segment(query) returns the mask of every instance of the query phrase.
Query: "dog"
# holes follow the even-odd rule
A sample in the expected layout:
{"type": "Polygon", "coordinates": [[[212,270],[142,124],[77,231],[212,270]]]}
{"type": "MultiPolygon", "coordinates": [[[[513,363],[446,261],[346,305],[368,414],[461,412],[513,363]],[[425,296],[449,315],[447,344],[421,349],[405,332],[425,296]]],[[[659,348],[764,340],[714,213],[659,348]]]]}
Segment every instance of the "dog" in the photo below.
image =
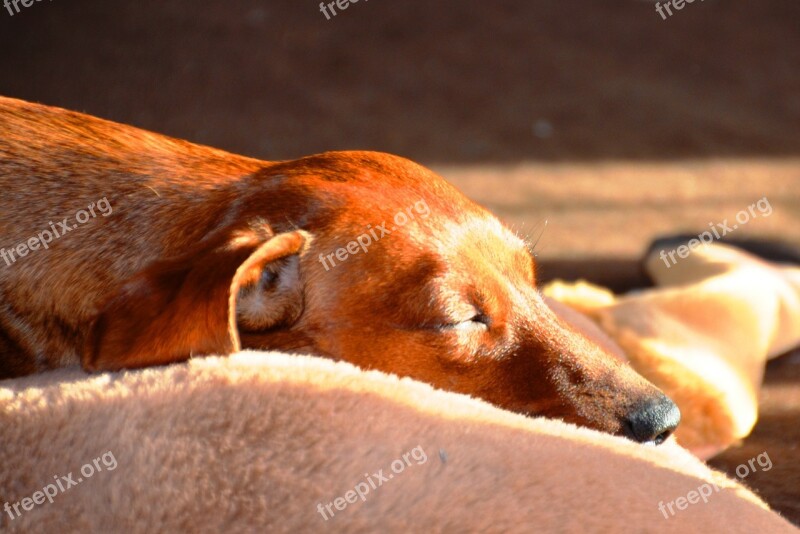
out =
{"type": "Polygon", "coordinates": [[[438,175],[404,158],[375,152],[330,152],[290,161],[264,162],[57,108],[0,97],[0,377],[14,377],[79,363],[88,371],[112,371],[180,362],[194,356],[232,353],[244,348],[271,349],[322,356],[423,381],[442,389],[473,395],[516,413],[553,417],[645,443],[660,443],[672,433],[681,418],[677,407],[658,389],[553,312],[536,289],[536,264],[524,241],[438,175]]]}

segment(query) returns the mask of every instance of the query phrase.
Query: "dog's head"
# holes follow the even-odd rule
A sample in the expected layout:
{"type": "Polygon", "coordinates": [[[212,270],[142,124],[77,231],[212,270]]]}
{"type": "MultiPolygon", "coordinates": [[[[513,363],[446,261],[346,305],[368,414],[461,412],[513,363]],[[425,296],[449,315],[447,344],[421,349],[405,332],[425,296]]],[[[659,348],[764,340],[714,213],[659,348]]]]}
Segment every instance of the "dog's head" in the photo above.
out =
{"type": "MultiPolygon", "coordinates": [[[[536,290],[535,263],[524,242],[492,216],[433,173],[402,158],[370,153],[332,153],[270,166],[244,186],[236,220],[246,222],[207,249],[213,251],[200,258],[194,253],[133,280],[107,307],[94,326],[90,366],[107,368],[102,355],[127,350],[137,354],[164,349],[166,362],[195,354],[228,352],[243,347],[287,350],[321,355],[424,381],[440,388],[470,394],[516,412],[554,417],[644,442],[660,442],[674,430],[680,417],[676,407],[658,389],[558,318],[536,290]],[[140,317],[141,298],[149,299],[150,316],[140,317]],[[131,320],[139,324],[138,333],[131,337],[131,320]]],[[[136,354],[125,366],[136,366],[136,354]]]]}

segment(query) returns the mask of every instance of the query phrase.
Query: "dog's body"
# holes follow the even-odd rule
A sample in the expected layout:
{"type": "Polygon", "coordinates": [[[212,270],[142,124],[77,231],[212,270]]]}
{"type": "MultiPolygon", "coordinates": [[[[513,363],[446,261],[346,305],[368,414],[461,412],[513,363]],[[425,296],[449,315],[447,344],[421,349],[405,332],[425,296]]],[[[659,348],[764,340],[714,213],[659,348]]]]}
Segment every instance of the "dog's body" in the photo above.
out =
{"type": "Polygon", "coordinates": [[[103,198],[108,198],[114,216],[99,216],[55,239],[43,248],[0,263],[1,309],[0,351],[4,354],[0,375],[28,373],[80,361],[84,339],[100,305],[131,276],[157,260],[181,255],[224,221],[224,213],[231,210],[233,180],[253,173],[264,164],[145,132],[55,109],[4,99],[0,101],[0,175],[0,234],[3,248],[9,250],[46,230],[63,232],[59,222],[66,217],[69,226],[75,225],[74,213],[103,198]]]}
{"type": "Polygon", "coordinates": [[[520,413],[549,415],[643,441],[660,441],[677,425],[678,411],[658,390],[558,319],[535,291],[534,263],[524,244],[493,217],[432,172],[399,157],[367,152],[328,153],[288,162],[269,163],[230,154],[72,112],[0,98],[0,246],[15,259],[0,261],[0,379],[79,362],[88,370],[111,370],[167,363],[202,354],[226,354],[245,347],[315,353],[422,380],[441,388],[472,394],[520,413]],[[366,232],[375,240],[361,253],[333,254],[366,232]],[[64,217],[69,231],[47,242],[43,230],[61,230],[64,217]],[[81,210],[93,213],[83,221],[74,215],[81,210]],[[96,214],[101,198],[108,209],[96,214]]]}

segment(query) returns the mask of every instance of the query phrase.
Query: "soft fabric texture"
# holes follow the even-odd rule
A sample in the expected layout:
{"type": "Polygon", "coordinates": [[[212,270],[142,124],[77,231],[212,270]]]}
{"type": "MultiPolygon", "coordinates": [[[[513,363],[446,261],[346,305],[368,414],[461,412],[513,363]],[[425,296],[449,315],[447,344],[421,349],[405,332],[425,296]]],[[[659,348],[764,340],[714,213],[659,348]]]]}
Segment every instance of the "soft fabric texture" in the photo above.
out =
{"type": "Polygon", "coordinates": [[[749,434],[757,419],[758,408],[757,399],[766,361],[800,344],[800,267],[770,264],[739,249],[719,244],[701,245],[675,264],[665,262],[655,250],[646,260],[646,268],[658,287],[616,297],[605,289],[584,282],[572,283],[556,282],[543,289],[546,295],[589,316],[620,345],[637,371],[663,390],[681,409],[682,421],[676,433],[677,440],[702,458],[709,458],[749,434]]]}
{"type": "Polygon", "coordinates": [[[249,352],[225,358],[205,358],[165,367],[90,376],[75,368],[0,383],[0,445],[4,454],[0,469],[0,505],[21,500],[71,472],[76,484],[13,520],[0,509],[0,529],[12,532],[374,532],[550,532],[795,532],[792,527],[742,486],[712,471],[671,440],[661,447],[649,447],[552,420],[524,418],[462,395],[433,390],[427,385],[318,358],[249,352]],[[318,510],[371,479],[381,470],[391,477],[327,519],[318,510]],[[666,517],[658,508],[714,483],[717,488],[708,498],[666,517]],[[96,460],[92,476],[77,483],[84,465],[96,460]],[[391,468],[404,454],[410,461],[395,475],[391,468]],[[111,453],[115,467],[105,459],[111,453]]]}

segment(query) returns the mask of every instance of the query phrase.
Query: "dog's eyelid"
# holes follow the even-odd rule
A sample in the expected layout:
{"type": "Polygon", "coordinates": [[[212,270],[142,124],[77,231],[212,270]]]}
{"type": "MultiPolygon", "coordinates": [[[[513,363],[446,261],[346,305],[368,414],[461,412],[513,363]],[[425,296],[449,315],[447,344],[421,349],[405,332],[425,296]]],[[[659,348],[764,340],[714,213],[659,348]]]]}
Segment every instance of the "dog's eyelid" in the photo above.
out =
{"type": "Polygon", "coordinates": [[[475,313],[469,318],[465,320],[455,320],[451,322],[446,322],[437,326],[437,329],[442,330],[469,330],[478,329],[487,330],[491,325],[491,318],[487,315],[476,308],[475,313]]]}
{"type": "Polygon", "coordinates": [[[477,315],[469,320],[450,325],[445,326],[444,329],[449,330],[453,330],[465,332],[474,332],[478,331],[483,332],[489,329],[488,318],[483,315],[477,315]]]}
{"type": "Polygon", "coordinates": [[[491,318],[487,315],[483,313],[480,312],[470,319],[473,322],[481,323],[487,326],[487,327],[491,326],[491,318]]]}

